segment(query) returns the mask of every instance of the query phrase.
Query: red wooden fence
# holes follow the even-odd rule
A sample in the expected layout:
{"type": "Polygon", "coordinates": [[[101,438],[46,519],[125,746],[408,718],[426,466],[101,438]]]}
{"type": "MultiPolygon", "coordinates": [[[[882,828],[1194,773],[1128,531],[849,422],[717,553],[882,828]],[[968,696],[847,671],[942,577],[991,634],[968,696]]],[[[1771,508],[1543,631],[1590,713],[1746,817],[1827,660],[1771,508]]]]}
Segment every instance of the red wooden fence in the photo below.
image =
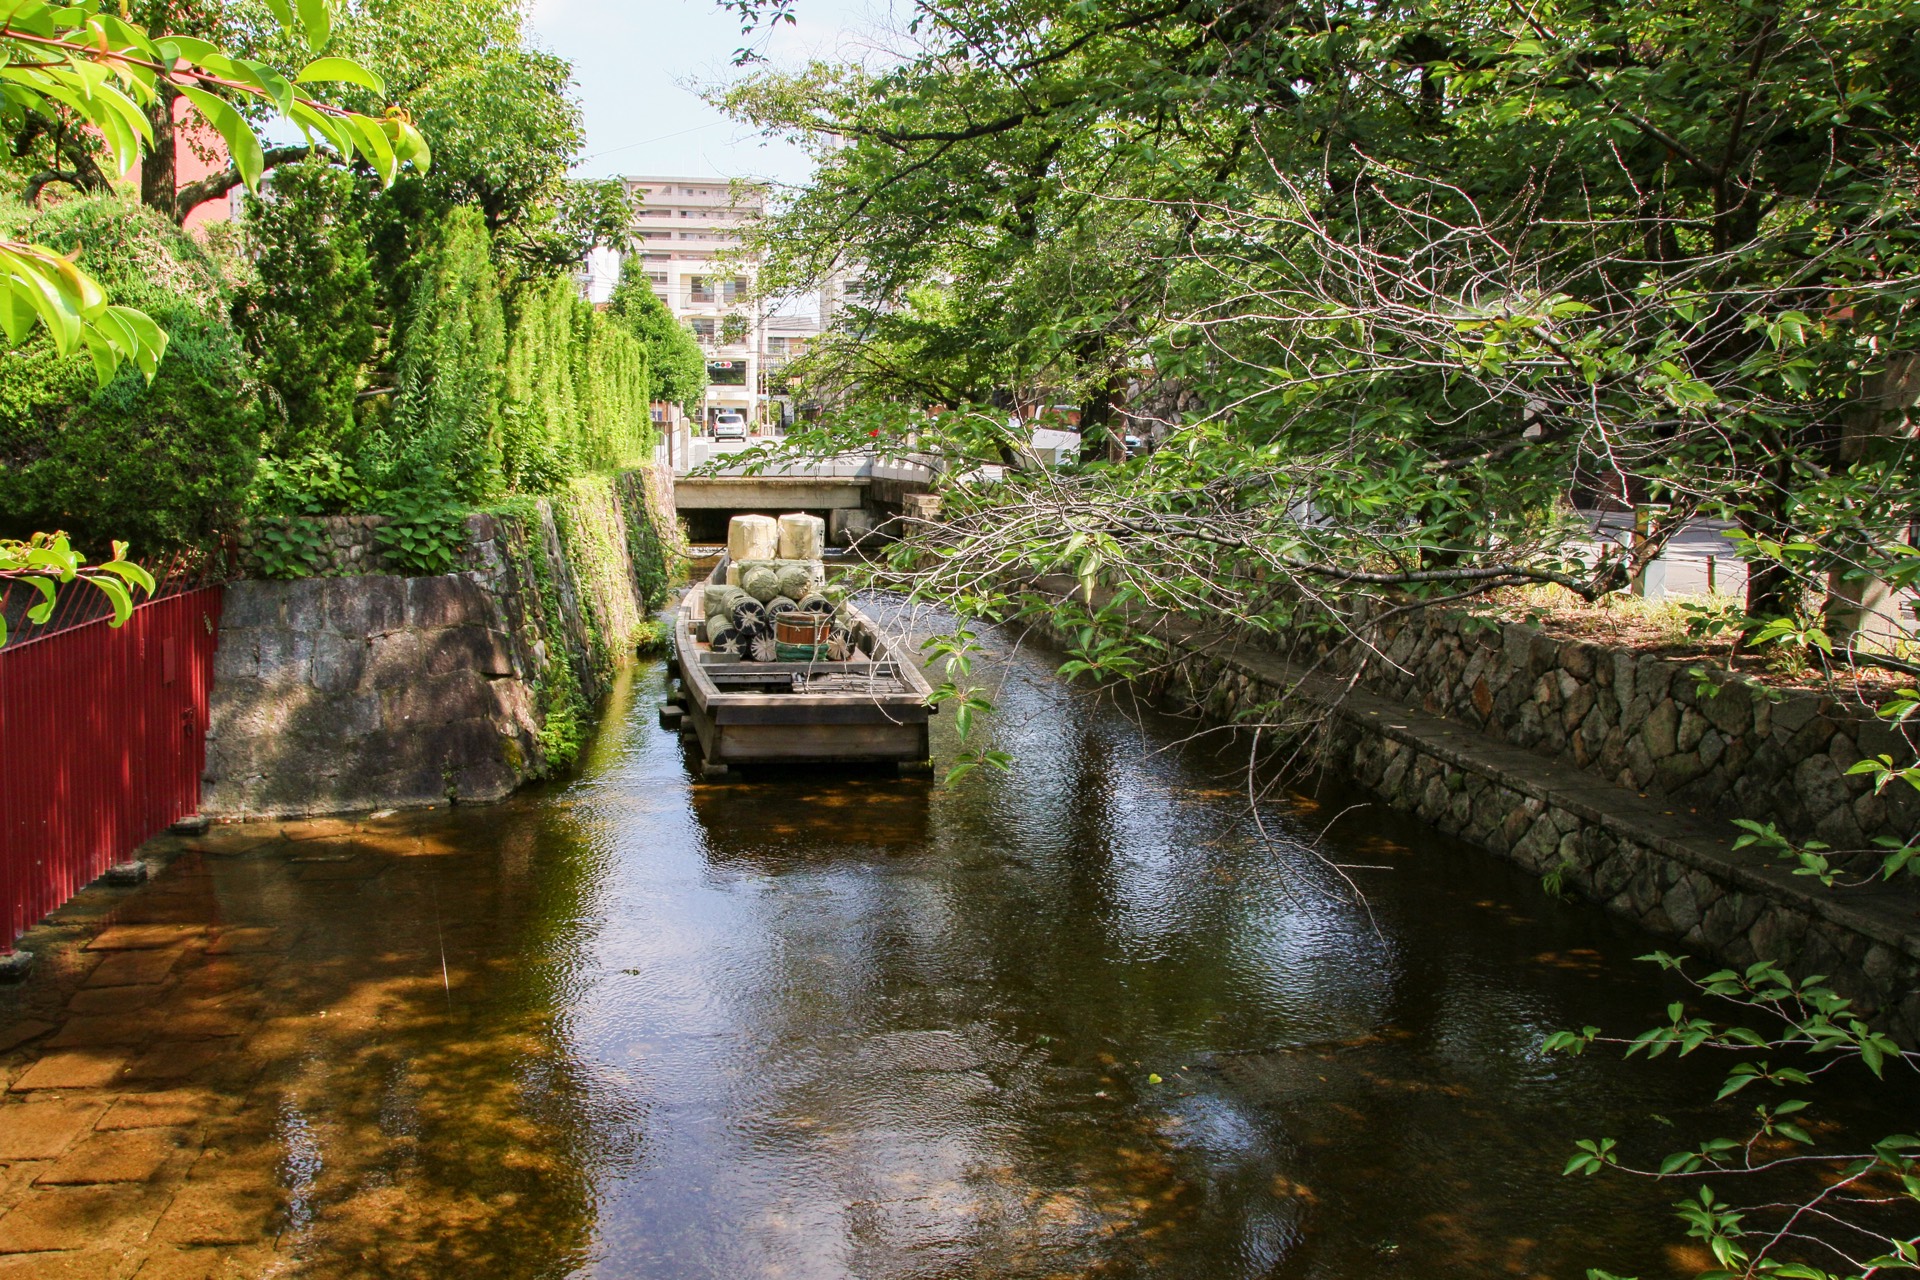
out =
{"type": "Polygon", "coordinates": [[[0,646],[0,912],[0,953],[9,950],[15,938],[147,839],[197,809],[222,592],[216,585],[142,603],[117,630],[103,619],[0,646]]]}

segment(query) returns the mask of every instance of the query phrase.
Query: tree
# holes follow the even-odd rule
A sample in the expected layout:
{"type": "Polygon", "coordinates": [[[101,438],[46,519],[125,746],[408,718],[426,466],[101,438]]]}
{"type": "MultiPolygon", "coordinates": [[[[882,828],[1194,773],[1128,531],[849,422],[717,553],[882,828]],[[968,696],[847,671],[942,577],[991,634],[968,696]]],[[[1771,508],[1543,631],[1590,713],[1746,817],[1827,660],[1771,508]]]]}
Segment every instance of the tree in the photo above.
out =
{"type": "MultiPolygon", "coordinates": [[[[99,12],[98,0],[58,8],[31,0],[0,21],[0,54],[9,65],[8,104],[26,131],[26,143],[50,133],[69,156],[93,154],[78,129],[95,131],[116,175],[124,176],[141,155],[172,136],[172,97],[184,96],[226,143],[242,181],[255,188],[269,159],[241,108],[270,107],[347,157],[364,156],[383,181],[391,181],[404,163],[425,168],[430,153],[405,114],[393,112],[376,119],[302,95],[294,85],[350,83],[379,92],[379,80],[347,58],[315,57],[290,79],[264,63],[230,56],[208,41],[144,30],[120,16],[99,12]]],[[[61,355],[85,347],[104,385],[122,360],[131,359],[150,378],[165,350],[166,336],[139,311],[110,304],[101,288],[72,262],[31,243],[0,242],[0,265],[7,273],[0,291],[0,330],[12,344],[22,343],[37,325],[44,325],[61,355]]],[[[332,37],[329,7],[321,2],[300,5],[299,29],[310,49],[319,53],[332,37]]],[[[292,9],[284,1],[271,5],[284,29],[297,29],[292,9]]],[[[143,182],[172,161],[170,145],[160,162],[143,169],[143,182]]],[[[171,6],[161,4],[152,16],[160,24],[174,16],[171,6]]]]}
{"type": "Polygon", "coordinates": [[[350,173],[311,159],[277,168],[269,191],[249,199],[245,235],[252,250],[253,274],[236,299],[235,316],[264,383],[273,396],[285,425],[270,435],[274,451],[285,456],[338,448],[355,419],[356,399],[364,383],[363,369],[376,350],[379,307],[356,180],[350,173]]]}
{"type": "Polygon", "coordinates": [[[397,390],[390,420],[362,450],[362,470],[378,488],[393,489],[432,486],[469,503],[497,498],[503,485],[502,372],[506,343],[505,318],[484,220],[476,210],[461,207],[448,215],[407,315],[396,370],[397,390]]]}
{"type": "MultiPolygon", "coordinates": [[[[375,211],[384,217],[375,237],[397,246],[381,259],[396,272],[427,243],[418,224],[460,204],[480,209],[498,254],[522,276],[539,276],[570,269],[597,243],[620,247],[631,221],[632,201],[621,182],[571,183],[566,176],[583,140],[580,110],[572,98],[567,63],[529,44],[522,7],[508,0],[377,0],[354,9],[342,23],[338,43],[378,75],[395,103],[408,113],[434,148],[432,170],[405,177],[375,211]]],[[[236,185],[239,176],[230,170],[195,185],[191,198],[206,199],[236,185]]]]}
{"type": "Polygon", "coordinates": [[[689,329],[673,317],[642,276],[630,278],[623,274],[610,299],[608,312],[641,342],[649,365],[649,401],[678,404],[689,413],[695,413],[709,383],[705,356],[689,329]]]}
{"type": "MultiPolygon", "coordinates": [[[[1830,6],[1783,30],[1760,12],[1729,5],[1701,24],[1576,4],[1531,17],[1474,0],[1430,9],[1280,15],[1229,3],[1196,15],[1158,5],[944,4],[929,12],[924,44],[882,72],[827,68],[754,78],[725,97],[738,114],[816,145],[820,176],[759,230],[773,288],[798,286],[857,263],[858,304],[825,354],[909,345],[931,369],[1003,366],[1011,394],[1039,384],[1076,387],[1095,422],[1136,377],[1181,378],[1201,387],[1230,428],[1188,434],[1187,453],[1223,479],[1253,465],[1264,483],[1232,482],[1237,502],[1270,496],[1268,538],[1303,537],[1284,505],[1421,515],[1397,532],[1367,522],[1306,533],[1330,583],[1385,571],[1381,586],[1444,581],[1407,575],[1505,566],[1548,579],[1573,565],[1575,527],[1541,521],[1578,475],[1671,504],[1639,558],[1701,512],[1738,517],[1750,536],[1753,629],[1801,617],[1838,574],[1911,585],[1920,569],[1894,530],[1910,516],[1917,460],[1901,418],[1868,434],[1845,426],[1863,386],[1913,351],[1911,193],[1913,89],[1899,6],[1830,6]],[[1804,86],[1847,82],[1866,113],[1804,86]],[[933,289],[943,308],[905,304],[933,289]]],[[[1621,587],[1638,566],[1614,555],[1573,574],[1590,596],[1621,587]]]]}

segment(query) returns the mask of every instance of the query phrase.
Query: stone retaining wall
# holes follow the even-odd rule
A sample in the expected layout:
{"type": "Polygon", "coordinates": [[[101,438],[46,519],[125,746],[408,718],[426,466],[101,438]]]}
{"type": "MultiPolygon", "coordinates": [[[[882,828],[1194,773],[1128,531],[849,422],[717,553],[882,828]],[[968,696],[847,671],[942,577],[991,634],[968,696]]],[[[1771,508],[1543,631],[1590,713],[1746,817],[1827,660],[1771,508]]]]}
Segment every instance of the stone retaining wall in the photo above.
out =
{"type": "Polygon", "coordinates": [[[1617,785],[1721,816],[1771,821],[1793,839],[1814,838],[1868,858],[1876,836],[1904,838],[1920,828],[1920,792],[1902,786],[1875,796],[1870,777],[1846,773],[1861,758],[1888,755],[1903,765],[1913,760],[1912,746],[1868,709],[1818,693],[1769,689],[1697,660],[1666,658],[1551,636],[1532,624],[1495,624],[1459,614],[1430,614],[1390,626],[1363,675],[1369,689],[1466,723],[1496,739],[1569,763],[1617,785]]]}
{"type": "Polygon", "coordinates": [[[227,589],[215,674],[201,813],[221,817],[285,815],[499,798],[519,784],[536,751],[539,718],[529,682],[495,598],[475,576],[452,574],[411,579],[382,575],[234,584],[227,589]]]}
{"type": "MultiPolygon", "coordinates": [[[[290,581],[242,581],[228,585],[215,671],[201,813],[220,818],[303,815],[495,799],[565,763],[646,614],[656,605],[662,566],[636,567],[632,548],[662,548],[645,476],[583,481],[557,499],[524,503],[501,513],[470,516],[460,572],[417,579],[370,572],[290,581]],[[648,520],[651,540],[628,537],[630,520],[648,520]]],[[[371,545],[370,523],[344,527],[371,545]]]]}

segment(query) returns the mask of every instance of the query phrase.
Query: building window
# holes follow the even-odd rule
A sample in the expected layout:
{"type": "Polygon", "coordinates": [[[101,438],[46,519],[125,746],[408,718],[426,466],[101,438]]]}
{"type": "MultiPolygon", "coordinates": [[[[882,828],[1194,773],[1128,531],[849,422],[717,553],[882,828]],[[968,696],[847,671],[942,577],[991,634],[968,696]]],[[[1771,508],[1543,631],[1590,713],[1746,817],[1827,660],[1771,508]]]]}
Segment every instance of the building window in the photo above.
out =
{"type": "Polygon", "coordinates": [[[727,344],[738,344],[745,339],[747,331],[747,322],[745,317],[737,314],[731,314],[724,317],[721,329],[721,341],[727,344]]]}
{"type": "Polygon", "coordinates": [[[696,317],[688,321],[696,339],[704,343],[712,343],[715,337],[716,321],[710,317],[696,317]]]}
{"type": "Polygon", "coordinates": [[[708,364],[708,376],[710,384],[722,386],[746,386],[747,363],[743,360],[710,360],[708,364]]]}
{"type": "Polygon", "coordinates": [[[689,288],[689,301],[699,303],[711,303],[715,301],[715,295],[711,278],[702,276],[689,276],[688,280],[689,288]]]}

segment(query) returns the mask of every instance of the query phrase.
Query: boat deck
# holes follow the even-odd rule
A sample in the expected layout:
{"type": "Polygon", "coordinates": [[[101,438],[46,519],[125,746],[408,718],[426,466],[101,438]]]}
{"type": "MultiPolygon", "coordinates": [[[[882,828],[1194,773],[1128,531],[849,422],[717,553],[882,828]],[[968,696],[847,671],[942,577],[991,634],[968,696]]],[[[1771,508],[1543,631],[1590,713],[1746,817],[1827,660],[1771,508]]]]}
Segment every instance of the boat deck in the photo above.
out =
{"type": "Polygon", "coordinates": [[[922,765],[929,756],[930,686],[915,664],[899,657],[864,612],[848,609],[859,654],[846,660],[758,662],[714,653],[703,639],[704,587],[725,577],[724,557],[707,579],[690,587],[674,617],[675,654],[684,696],[684,715],[702,749],[704,773],[715,777],[737,764],[868,762],[922,765]]]}

